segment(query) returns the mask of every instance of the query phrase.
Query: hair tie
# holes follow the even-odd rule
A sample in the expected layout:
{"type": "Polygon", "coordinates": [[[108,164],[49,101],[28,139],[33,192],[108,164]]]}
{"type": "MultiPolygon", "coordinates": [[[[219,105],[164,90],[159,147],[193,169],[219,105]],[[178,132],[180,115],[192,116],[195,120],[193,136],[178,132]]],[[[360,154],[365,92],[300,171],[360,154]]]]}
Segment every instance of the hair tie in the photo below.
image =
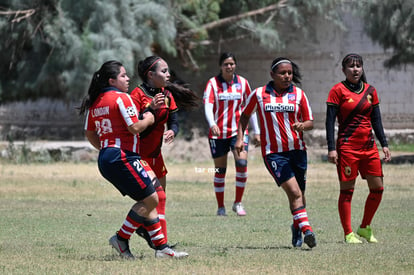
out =
{"type": "Polygon", "coordinates": [[[148,75],[147,74],[150,70],[157,62],[161,60],[161,58],[157,58],[147,69],[144,73],[144,75],[148,75]]]}
{"type": "Polygon", "coordinates": [[[283,59],[277,62],[273,65],[271,67],[272,72],[276,66],[277,67],[279,64],[283,63],[287,63],[291,64],[292,62],[286,59],[283,59]]]}

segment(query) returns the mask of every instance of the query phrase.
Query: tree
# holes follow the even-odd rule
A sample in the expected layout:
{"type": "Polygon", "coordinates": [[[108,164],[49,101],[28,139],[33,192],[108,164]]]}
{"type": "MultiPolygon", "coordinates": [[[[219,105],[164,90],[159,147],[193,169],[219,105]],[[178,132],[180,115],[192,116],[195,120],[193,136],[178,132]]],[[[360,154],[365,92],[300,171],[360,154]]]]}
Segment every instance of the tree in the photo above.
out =
{"type": "Polygon", "coordinates": [[[78,99],[85,94],[92,74],[107,59],[117,59],[123,62],[129,73],[133,76],[137,62],[144,57],[153,54],[160,54],[180,57],[184,65],[193,71],[198,69],[197,59],[212,49],[211,44],[246,38],[253,40],[264,47],[282,49],[286,41],[292,38],[288,35],[280,36],[281,31],[292,35],[309,34],[315,31],[310,23],[311,17],[306,15],[322,16],[330,22],[338,24],[335,7],[341,0],[321,0],[317,1],[299,0],[190,0],[85,0],[81,1],[61,0],[3,0],[0,6],[0,36],[3,42],[0,46],[0,55],[2,62],[0,66],[0,100],[7,101],[48,97],[69,100],[78,99]]]}
{"type": "Polygon", "coordinates": [[[338,0],[322,0],[318,1],[298,0],[264,0],[260,1],[252,0],[196,0],[192,1],[176,0],[174,6],[176,11],[177,31],[176,47],[184,65],[198,71],[198,65],[193,55],[203,54],[212,44],[218,44],[218,48],[229,41],[244,39],[250,39],[255,41],[264,48],[273,49],[284,49],[286,41],[292,39],[292,35],[302,35],[306,38],[313,39],[307,35],[315,31],[313,24],[309,24],[313,16],[319,16],[336,25],[340,28],[343,28],[335,7],[342,1],[338,0]]]}
{"type": "Polygon", "coordinates": [[[123,0],[86,0],[82,1],[60,0],[10,0],[0,6],[0,36],[2,40],[0,47],[0,55],[2,62],[0,66],[0,100],[5,101],[28,99],[35,99],[41,97],[61,98],[68,100],[77,99],[85,94],[92,74],[105,61],[109,59],[117,59],[122,61],[132,75],[137,61],[153,53],[153,45],[158,44],[166,53],[175,55],[174,39],[176,34],[174,20],[169,12],[169,6],[148,0],[133,1],[123,0]]]}
{"type": "Polygon", "coordinates": [[[373,0],[368,0],[366,1],[358,2],[359,6],[358,10],[364,21],[365,25],[365,29],[370,37],[384,47],[384,49],[392,49],[393,53],[392,57],[385,62],[385,66],[390,67],[394,67],[403,64],[414,63],[414,1],[398,0],[389,0],[385,1],[373,0]]]}

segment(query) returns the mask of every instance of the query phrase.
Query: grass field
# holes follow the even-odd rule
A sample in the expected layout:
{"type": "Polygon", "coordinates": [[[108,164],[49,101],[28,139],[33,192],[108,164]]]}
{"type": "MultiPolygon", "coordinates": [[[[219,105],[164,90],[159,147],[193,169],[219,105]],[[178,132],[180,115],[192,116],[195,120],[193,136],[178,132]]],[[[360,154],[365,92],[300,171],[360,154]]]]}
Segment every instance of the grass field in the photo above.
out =
{"type": "MultiPolygon", "coordinates": [[[[307,210],[318,241],[317,247],[311,250],[305,246],[300,249],[292,249],[290,242],[291,238],[290,229],[291,219],[286,196],[282,190],[276,187],[260,160],[249,162],[249,181],[245,192],[244,203],[248,213],[246,217],[237,217],[231,210],[234,193],[234,169],[228,169],[226,195],[227,217],[215,217],[216,207],[212,184],[212,175],[207,169],[212,167],[211,163],[168,164],[167,215],[170,243],[178,242],[178,249],[187,251],[191,257],[181,260],[155,259],[154,254],[140,237],[133,236],[130,243],[132,252],[141,259],[134,261],[121,260],[108,244],[108,239],[119,228],[132,204],[132,200],[119,194],[113,187],[100,176],[95,163],[82,164],[68,163],[20,165],[0,164],[0,274],[258,274],[414,274],[414,204],[413,165],[384,165],[385,191],[382,203],[372,225],[379,244],[345,245],[337,211],[338,186],[334,166],[326,163],[310,163],[308,173],[307,210]],[[205,167],[207,172],[196,172],[205,167]]],[[[359,179],[353,199],[353,226],[356,230],[361,220],[364,202],[368,191],[366,183],[359,179]]]]}

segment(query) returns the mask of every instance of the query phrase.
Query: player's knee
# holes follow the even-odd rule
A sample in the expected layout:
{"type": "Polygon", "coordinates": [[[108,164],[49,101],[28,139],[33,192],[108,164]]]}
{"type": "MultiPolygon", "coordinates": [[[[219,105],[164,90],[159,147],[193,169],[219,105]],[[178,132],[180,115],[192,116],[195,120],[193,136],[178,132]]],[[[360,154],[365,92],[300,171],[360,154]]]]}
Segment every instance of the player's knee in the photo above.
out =
{"type": "Polygon", "coordinates": [[[243,159],[238,159],[236,162],[236,167],[246,167],[247,165],[247,160],[243,159]]]}
{"type": "Polygon", "coordinates": [[[215,173],[220,174],[226,174],[226,168],[218,167],[215,168],[215,173]]]}

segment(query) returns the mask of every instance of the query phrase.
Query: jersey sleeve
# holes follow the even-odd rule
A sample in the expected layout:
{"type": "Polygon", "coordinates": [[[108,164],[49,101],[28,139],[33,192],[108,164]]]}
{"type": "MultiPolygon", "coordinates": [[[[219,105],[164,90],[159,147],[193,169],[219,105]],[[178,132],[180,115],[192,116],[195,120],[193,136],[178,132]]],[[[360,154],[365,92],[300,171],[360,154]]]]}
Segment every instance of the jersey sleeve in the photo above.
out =
{"type": "Polygon", "coordinates": [[[173,93],[169,93],[170,103],[169,112],[171,113],[176,112],[178,111],[178,107],[172,94],[173,93]]]}
{"type": "Polygon", "coordinates": [[[245,102],[246,101],[248,97],[252,92],[249,82],[245,79],[245,90],[244,97],[243,101],[245,102]]]}
{"type": "Polygon", "coordinates": [[[213,112],[215,99],[214,98],[214,89],[212,83],[213,79],[210,79],[208,82],[204,91],[203,101],[204,107],[205,116],[210,128],[215,125],[216,125],[216,121],[215,121],[213,112]]]}
{"type": "Polygon", "coordinates": [[[256,92],[257,94],[257,89],[250,93],[250,94],[247,99],[245,105],[243,109],[243,113],[246,115],[250,116],[253,112],[255,112],[257,104],[257,99],[256,92]]]}
{"type": "Polygon", "coordinates": [[[340,104],[340,92],[341,90],[337,88],[337,85],[335,85],[330,91],[328,95],[328,97],[326,103],[329,105],[339,106],[340,104]]]}
{"type": "Polygon", "coordinates": [[[309,101],[304,91],[300,91],[302,92],[301,103],[300,102],[301,108],[301,112],[303,121],[314,120],[313,115],[309,101]]]}
{"type": "Polygon", "coordinates": [[[203,100],[203,102],[204,104],[209,103],[214,104],[215,100],[214,95],[214,88],[212,82],[213,80],[214,82],[214,78],[213,78],[209,80],[204,91],[203,100]]]}
{"type": "Polygon", "coordinates": [[[130,95],[126,94],[120,94],[116,101],[117,104],[121,115],[123,118],[127,126],[130,126],[135,123],[139,121],[138,116],[139,114],[135,105],[130,95]]]}
{"type": "Polygon", "coordinates": [[[378,94],[376,90],[373,86],[370,86],[374,88],[374,90],[372,96],[373,96],[372,101],[372,106],[376,106],[380,104],[378,94]]]}

